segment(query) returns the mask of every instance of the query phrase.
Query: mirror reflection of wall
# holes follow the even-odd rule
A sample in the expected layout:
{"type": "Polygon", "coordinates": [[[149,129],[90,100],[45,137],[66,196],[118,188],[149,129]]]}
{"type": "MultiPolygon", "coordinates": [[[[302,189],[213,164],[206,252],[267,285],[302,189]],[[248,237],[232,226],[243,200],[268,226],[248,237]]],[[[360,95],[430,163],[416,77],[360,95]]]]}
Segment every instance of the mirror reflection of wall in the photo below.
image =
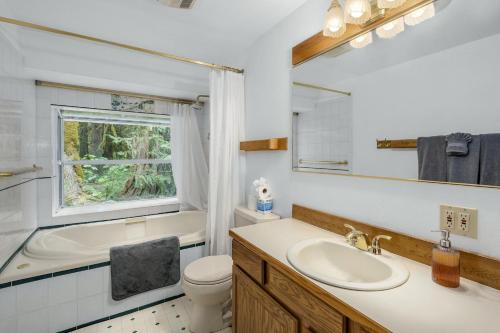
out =
{"type": "MultiPolygon", "coordinates": [[[[500,186],[500,159],[500,133],[498,106],[498,79],[500,72],[498,57],[500,53],[500,26],[494,16],[473,20],[466,27],[457,18],[462,11],[467,11],[467,3],[456,0],[443,7],[436,6],[436,16],[416,26],[405,25],[405,31],[390,39],[382,39],[373,31],[373,42],[359,49],[345,44],[294,68],[291,76],[294,81],[350,92],[349,103],[352,134],[350,157],[330,154],[330,147],[336,138],[344,138],[343,130],[333,127],[329,128],[322,112],[308,113],[308,123],[321,124],[311,136],[315,146],[310,149],[305,145],[308,136],[300,133],[300,126],[294,127],[295,143],[294,168],[304,171],[304,165],[298,163],[302,156],[322,158],[317,152],[326,151],[324,159],[349,160],[349,168],[327,168],[359,175],[500,186]],[[466,143],[468,151],[466,155],[458,156],[446,152],[447,144],[446,137],[455,133],[471,134],[473,141],[466,143]],[[428,151],[424,150],[423,139],[417,149],[417,138],[435,137],[440,137],[428,151]],[[391,140],[410,140],[404,145],[390,147],[391,140]]],[[[294,88],[292,100],[294,119],[301,119],[302,113],[296,110],[297,100],[304,97],[300,89],[294,88]]],[[[328,97],[320,96],[315,99],[316,107],[321,99],[328,97]]],[[[337,97],[338,104],[344,98],[337,97]]]]}
{"type": "Polygon", "coordinates": [[[293,125],[295,142],[294,157],[294,168],[318,170],[332,170],[344,173],[352,173],[352,156],[353,152],[352,141],[352,107],[350,97],[340,93],[332,92],[320,87],[308,87],[295,83],[293,89],[293,99],[292,103],[293,113],[293,125]]]}

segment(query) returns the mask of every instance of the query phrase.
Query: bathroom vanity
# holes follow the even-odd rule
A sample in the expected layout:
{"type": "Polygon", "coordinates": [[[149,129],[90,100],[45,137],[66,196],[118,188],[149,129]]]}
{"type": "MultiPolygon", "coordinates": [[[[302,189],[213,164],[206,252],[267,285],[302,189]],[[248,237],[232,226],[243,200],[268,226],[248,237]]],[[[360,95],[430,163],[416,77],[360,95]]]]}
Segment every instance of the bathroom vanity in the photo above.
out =
{"type": "MultiPolygon", "coordinates": [[[[335,241],[344,242],[344,236],[297,219],[291,218],[231,230],[233,255],[233,331],[237,333],[281,332],[285,333],[300,332],[314,333],[392,332],[490,332],[500,326],[500,292],[496,286],[489,287],[462,277],[460,289],[444,288],[432,282],[429,266],[383,250],[382,256],[405,266],[411,274],[408,281],[399,287],[381,291],[362,291],[345,289],[328,285],[310,278],[294,269],[287,259],[287,250],[301,241],[316,238],[330,238],[335,241]]],[[[499,261],[480,263],[481,271],[493,280],[498,279],[499,261]]],[[[413,244],[406,244],[410,249],[413,244]]]]}

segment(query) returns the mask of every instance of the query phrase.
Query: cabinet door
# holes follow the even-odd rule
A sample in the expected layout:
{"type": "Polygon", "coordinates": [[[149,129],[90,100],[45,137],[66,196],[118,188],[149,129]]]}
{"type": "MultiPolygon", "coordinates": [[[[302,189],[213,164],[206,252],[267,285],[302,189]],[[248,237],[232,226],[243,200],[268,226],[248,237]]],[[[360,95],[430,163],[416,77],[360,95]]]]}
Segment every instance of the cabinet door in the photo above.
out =
{"type": "Polygon", "coordinates": [[[348,327],[348,333],[373,333],[372,331],[364,327],[355,321],[349,320],[348,327]]]}
{"type": "Polygon", "coordinates": [[[233,265],[233,332],[238,333],[298,333],[298,320],[293,316],[280,305],[260,287],[254,282],[242,271],[237,267],[233,265]]]}

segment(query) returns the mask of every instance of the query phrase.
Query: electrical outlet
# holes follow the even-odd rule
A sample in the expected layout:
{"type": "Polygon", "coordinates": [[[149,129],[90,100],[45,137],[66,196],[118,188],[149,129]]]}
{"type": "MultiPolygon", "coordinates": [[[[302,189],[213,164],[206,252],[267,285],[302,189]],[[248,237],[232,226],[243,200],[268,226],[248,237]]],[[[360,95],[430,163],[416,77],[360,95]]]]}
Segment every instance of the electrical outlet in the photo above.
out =
{"type": "Polygon", "coordinates": [[[478,214],[477,209],[440,205],[440,228],[448,230],[453,234],[460,235],[468,237],[477,239],[477,226],[478,220],[477,218],[478,214]]]}
{"type": "Polygon", "coordinates": [[[453,232],[455,228],[456,217],[454,207],[450,206],[441,205],[440,208],[440,229],[444,229],[448,230],[453,233],[453,232]]]}

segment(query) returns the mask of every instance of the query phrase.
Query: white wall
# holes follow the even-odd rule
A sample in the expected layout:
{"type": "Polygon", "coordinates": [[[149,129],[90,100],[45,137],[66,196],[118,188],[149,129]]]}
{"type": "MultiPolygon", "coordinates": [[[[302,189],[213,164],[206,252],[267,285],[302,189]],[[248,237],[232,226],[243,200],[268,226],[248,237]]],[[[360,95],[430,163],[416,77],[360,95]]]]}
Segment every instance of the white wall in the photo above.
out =
{"type": "MultiPolygon", "coordinates": [[[[17,44],[15,30],[0,28],[0,171],[8,171],[32,166],[36,161],[35,122],[35,93],[34,82],[22,78],[24,73],[24,65],[23,56],[19,50],[17,44]]],[[[0,268],[36,227],[36,181],[28,181],[37,175],[31,173],[7,178],[0,178],[0,268]]]]}
{"type": "MultiPolygon", "coordinates": [[[[439,204],[444,203],[479,208],[479,227],[478,240],[468,239],[458,236],[452,236],[454,244],[462,248],[500,258],[500,211],[497,206],[500,199],[500,190],[462,187],[453,186],[364,179],[341,176],[295,173],[291,172],[291,151],[287,152],[255,152],[247,154],[247,187],[256,177],[263,176],[270,180],[275,193],[276,213],[286,216],[290,216],[292,203],[300,204],[413,235],[417,237],[436,240],[438,236],[429,233],[438,227],[439,204]]],[[[246,66],[247,139],[287,136],[291,135],[291,122],[290,101],[291,47],[321,30],[322,21],[329,4],[328,0],[309,1],[258,41],[248,52],[248,62],[246,66]]]]}

